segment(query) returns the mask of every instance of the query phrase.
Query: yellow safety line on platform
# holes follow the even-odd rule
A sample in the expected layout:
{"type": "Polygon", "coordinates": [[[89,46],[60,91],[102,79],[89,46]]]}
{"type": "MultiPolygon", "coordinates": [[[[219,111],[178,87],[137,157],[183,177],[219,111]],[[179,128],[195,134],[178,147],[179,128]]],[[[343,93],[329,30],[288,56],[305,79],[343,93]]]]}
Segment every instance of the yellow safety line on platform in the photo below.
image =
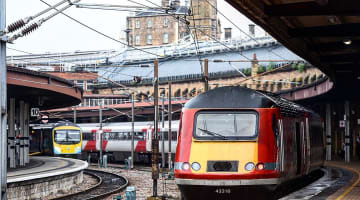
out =
{"type": "Polygon", "coordinates": [[[42,153],[40,152],[35,152],[33,153],[29,153],[29,156],[32,156],[37,155],[42,153]]]}
{"type": "Polygon", "coordinates": [[[360,180],[360,173],[358,171],[351,168],[346,167],[346,169],[348,169],[352,171],[357,173],[358,177],[357,181],[353,184],[343,193],[337,198],[336,199],[336,200],[340,200],[344,198],[355,186],[359,184],[360,180]]]}

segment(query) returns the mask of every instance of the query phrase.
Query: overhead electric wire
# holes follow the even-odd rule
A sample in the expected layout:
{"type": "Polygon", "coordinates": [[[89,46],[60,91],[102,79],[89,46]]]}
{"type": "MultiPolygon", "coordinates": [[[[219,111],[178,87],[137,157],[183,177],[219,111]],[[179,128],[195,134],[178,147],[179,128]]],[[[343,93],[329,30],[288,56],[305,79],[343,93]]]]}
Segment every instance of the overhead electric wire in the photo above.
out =
{"type": "MultiPolygon", "coordinates": [[[[193,38],[194,44],[199,61],[201,69],[201,73],[203,74],[203,66],[201,60],[201,59],[198,42],[196,30],[195,31],[195,37],[192,33],[187,23],[186,23],[188,21],[184,20],[186,21],[184,24],[186,25],[191,36],[193,38]]],[[[159,8],[161,8],[161,6],[149,0],[144,0],[150,3],[159,8]]],[[[178,20],[181,20],[179,15],[179,18],[175,17],[177,16],[172,16],[170,13],[166,12],[163,14],[168,14],[178,20]]],[[[140,5],[146,6],[146,5],[135,2],[131,0],[127,0],[133,3],[136,3],[140,5]]],[[[151,7],[147,7],[150,8],[151,10],[151,7]]],[[[192,1],[191,2],[192,4],[192,1]]],[[[195,25],[195,22],[194,23],[195,25]]]]}
{"type": "MultiPolygon", "coordinates": [[[[20,31],[19,33],[15,34],[9,38],[7,42],[11,42],[10,43],[17,39],[21,37],[23,37],[29,34],[38,28],[45,22],[49,20],[54,17],[60,13],[61,13],[72,6],[72,3],[76,3],[80,1],[81,0],[74,0],[74,2],[72,2],[69,0],[68,1],[69,4],[65,6],[60,9],[57,9],[53,6],[48,6],[55,10],[57,11],[53,13],[46,17],[41,19],[36,22],[31,24],[32,25],[27,26],[20,31]]],[[[16,27],[21,27],[25,25],[25,23],[21,23],[23,24],[17,24],[20,25],[16,27]]]]}
{"type": "MultiPolygon", "coordinates": [[[[219,9],[207,0],[204,0],[219,13],[233,25],[243,33],[251,39],[255,41],[258,44],[260,44],[256,39],[244,31],[239,27],[232,21],[221,12],[218,10],[219,9]]],[[[281,58],[282,59],[286,60],[285,58],[274,52],[269,49],[267,49],[268,51],[281,58]]]]}
{"type": "MultiPolygon", "coordinates": [[[[19,52],[31,55],[37,55],[33,53],[32,53],[17,49],[9,47],[7,47],[8,49],[19,52]]],[[[65,61],[58,59],[54,58],[50,58],[50,56],[48,59],[54,60],[66,63],[69,63],[77,65],[79,64],[75,63],[74,63],[70,61],[65,61]]],[[[28,62],[30,62],[29,60],[28,62]]]]}
{"type": "Polygon", "coordinates": [[[269,71],[264,72],[260,74],[258,74],[254,76],[249,76],[242,80],[236,83],[232,84],[233,85],[239,85],[244,82],[250,79],[254,79],[256,77],[264,76],[266,74],[282,69],[291,65],[293,63],[288,63],[286,64],[285,64],[282,66],[269,71]]]}
{"type": "MultiPolygon", "coordinates": [[[[127,44],[126,43],[116,39],[95,29],[87,25],[72,17],[62,12],[59,12],[70,19],[83,26],[105,37],[119,43],[129,47],[143,52],[146,53],[159,57],[163,57],[163,56],[147,51],[144,50],[127,44]]],[[[52,6],[43,0],[39,0],[50,7],[52,6]]],[[[58,9],[54,8],[52,8],[56,10],[58,9]]]]}
{"type": "Polygon", "coordinates": [[[68,2],[68,0],[64,0],[56,4],[51,7],[44,10],[36,14],[19,20],[8,25],[4,34],[16,31],[17,30],[29,23],[32,20],[46,13],[52,9],[53,8],[55,8],[66,2],[68,2]]]}
{"type": "MultiPolygon", "coordinates": [[[[196,28],[196,27],[195,23],[193,29],[199,31],[213,40],[217,42],[227,48],[231,50],[235,50],[234,49],[228,46],[222,42],[215,38],[203,31],[199,28],[196,28]]],[[[181,20],[186,24],[189,22],[185,20],[187,19],[181,19],[181,17],[177,18],[178,17],[174,16],[175,14],[168,13],[164,13],[164,14],[168,14],[170,16],[174,17],[176,19],[181,20]]],[[[138,4],[143,6],[147,6],[146,5],[132,1],[133,0],[127,0],[136,4],[138,4]]],[[[251,60],[251,59],[240,53],[239,54],[239,55],[249,60],[251,60]]],[[[191,13],[192,15],[194,14],[192,13],[191,13]]]]}
{"type": "MultiPolygon", "coordinates": [[[[199,51],[200,53],[199,48],[197,34],[196,29],[193,30],[195,30],[194,37],[193,35],[190,28],[190,24],[189,26],[186,22],[185,24],[187,27],[193,39],[194,43],[197,53],[201,69],[201,74],[204,74],[204,71],[203,66],[201,61],[201,57],[199,51]]],[[[191,8],[192,18],[194,26],[195,28],[196,26],[196,25],[193,13],[194,13],[193,11],[192,0],[191,2],[191,6],[190,6],[191,8]]]]}

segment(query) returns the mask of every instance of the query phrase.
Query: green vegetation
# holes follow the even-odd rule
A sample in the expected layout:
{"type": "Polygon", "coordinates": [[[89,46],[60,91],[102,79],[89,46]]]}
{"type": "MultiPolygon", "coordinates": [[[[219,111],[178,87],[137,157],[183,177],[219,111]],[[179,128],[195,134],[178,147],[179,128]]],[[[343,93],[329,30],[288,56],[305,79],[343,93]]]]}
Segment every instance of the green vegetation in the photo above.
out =
{"type": "Polygon", "coordinates": [[[258,69],[257,73],[264,73],[265,71],[265,67],[261,66],[259,66],[258,69]]]}
{"type": "Polygon", "coordinates": [[[246,76],[250,76],[251,74],[251,68],[247,68],[243,70],[243,72],[246,76]]]}
{"type": "Polygon", "coordinates": [[[267,71],[271,71],[275,69],[275,64],[272,62],[270,62],[268,67],[267,70],[267,71]]]}
{"type": "Polygon", "coordinates": [[[301,73],[305,71],[305,63],[299,63],[297,66],[298,71],[301,73]]]}

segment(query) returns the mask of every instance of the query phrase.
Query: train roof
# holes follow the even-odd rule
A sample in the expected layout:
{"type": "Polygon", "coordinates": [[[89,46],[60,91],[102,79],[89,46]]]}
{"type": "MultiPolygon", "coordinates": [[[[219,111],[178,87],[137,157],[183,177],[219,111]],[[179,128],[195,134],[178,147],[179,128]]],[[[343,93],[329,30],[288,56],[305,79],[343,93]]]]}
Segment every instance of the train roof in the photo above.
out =
{"type": "Polygon", "coordinates": [[[272,93],[264,92],[238,86],[227,86],[210,90],[195,97],[186,103],[184,108],[188,109],[195,108],[209,109],[214,108],[267,108],[278,107],[283,115],[297,115],[306,113],[312,115],[317,115],[315,112],[300,105],[283,98],[277,96],[272,93]]]}
{"type": "Polygon", "coordinates": [[[53,125],[53,128],[61,126],[72,126],[80,128],[78,125],[73,123],[69,121],[60,121],[56,123],[53,125]]]}

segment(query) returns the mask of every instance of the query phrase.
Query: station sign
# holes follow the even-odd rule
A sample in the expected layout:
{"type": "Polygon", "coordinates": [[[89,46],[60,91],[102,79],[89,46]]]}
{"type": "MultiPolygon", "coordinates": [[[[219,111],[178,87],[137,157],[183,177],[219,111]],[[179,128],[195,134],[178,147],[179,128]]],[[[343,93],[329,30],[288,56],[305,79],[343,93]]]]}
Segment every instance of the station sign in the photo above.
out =
{"type": "Polygon", "coordinates": [[[48,123],[49,119],[49,116],[45,115],[40,118],[42,119],[41,122],[45,124],[48,123]]]}
{"type": "Polygon", "coordinates": [[[40,109],[38,108],[31,108],[30,113],[31,117],[38,117],[40,114],[40,109]]]}

